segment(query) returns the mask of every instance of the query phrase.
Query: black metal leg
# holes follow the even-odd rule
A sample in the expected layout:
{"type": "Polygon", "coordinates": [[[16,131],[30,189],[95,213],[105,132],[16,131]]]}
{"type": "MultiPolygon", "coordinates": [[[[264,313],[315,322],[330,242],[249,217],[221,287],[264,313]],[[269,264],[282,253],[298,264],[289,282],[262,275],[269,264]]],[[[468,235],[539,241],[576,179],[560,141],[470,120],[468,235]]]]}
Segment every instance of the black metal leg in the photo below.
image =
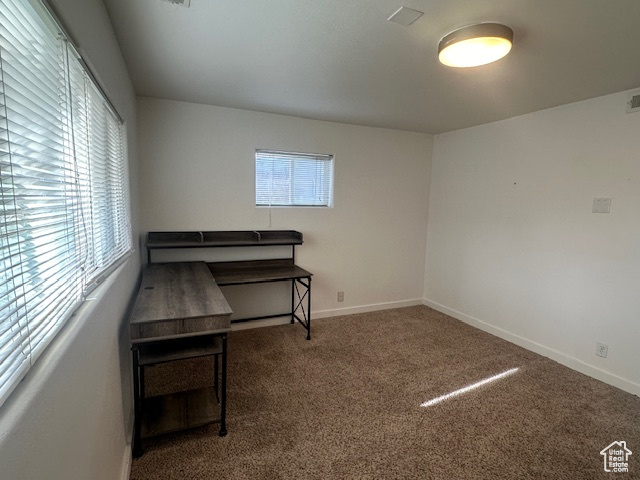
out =
{"type": "Polygon", "coordinates": [[[296,300],[295,295],[295,284],[296,280],[292,278],[291,283],[291,324],[295,323],[296,306],[295,301],[296,300]]]}
{"type": "Polygon", "coordinates": [[[310,310],[311,298],[311,278],[306,276],[308,283],[306,283],[300,279],[296,279],[294,285],[294,289],[297,296],[297,303],[293,307],[293,317],[298,320],[301,325],[307,330],[307,340],[311,340],[311,314],[310,310]],[[299,289],[296,283],[300,283],[305,288],[304,293],[301,294],[299,289]],[[296,315],[299,308],[301,312],[301,316],[296,315]],[[304,304],[305,296],[307,300],[305,310],[305,302],[304,304]]]}
{"type": "Polygon", "coordinates": [[[310,307],[311,301],[311,277],[308,278],[307,295],[307,340],[311,340],[311,311],[310,307]]]}
{"type": "Polygon", "coordinates": [[[139,369],[140,386],[141,412],[143,409],[146,396],[145,395],[145,373],[144,366],[140,366],[139,369]]]}
{"type": "Polygon", "coordinates": [[[219,362],[218,355],[214,355],[214,388],[216,395],[217,400],[220,401],[219,380],[219,362]]]}
{"type": "Polygon", "coordinates": [[[132,349],[133,357],[133,371],[134,393],[134,428],[133,439],[132,454],[134,458],[140,457],[143,453],[141,442],[141,431],[142,409],[141,384],[140,383],[140,370],[138,358],[138,349],[132,349]]]}
{"type": "Polygon", "coordinates": [[[222,355],[221,388],[220,411],[220,429],[219,436],[226,436],[227,432],[226,427],[226,394],[227,372],[227,333],[222,334],[222,355]]]}

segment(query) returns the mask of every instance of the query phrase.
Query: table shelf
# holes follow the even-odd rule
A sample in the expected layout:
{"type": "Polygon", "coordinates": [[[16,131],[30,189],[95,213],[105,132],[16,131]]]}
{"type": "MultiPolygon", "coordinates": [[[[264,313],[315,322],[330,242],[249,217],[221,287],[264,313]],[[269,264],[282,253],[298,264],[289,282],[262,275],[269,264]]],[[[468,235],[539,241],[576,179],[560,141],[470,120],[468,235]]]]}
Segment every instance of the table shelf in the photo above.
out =
{"type": "Polygon", "coordinates": [[[141,431],[141,438],[146,438],[213,423],[220,423],[220,410],[217,400],[217,394],[212,386],[198,389],[145,398],[144,402],[141,431]]]}
{"type": "Polygon", "coordinates": [[[202,336],[186,337],[164,341],[159,341],[138,345],[139,355],[138,365],[142,366],[146,366],[206,356],[222,354],[223,346],[219,334],[209,336],[202,336]]]}
{"type": "Polygon", "coordinates": [[[202,248],[267,246],[298,245],[303,244],[303,237],[301,233],[293,230],[257,230],[253,231],[206,231],[174,232],[148,232],[146,244],[148,260],[151,264],[151,251],[155,249],[202,248]]]}

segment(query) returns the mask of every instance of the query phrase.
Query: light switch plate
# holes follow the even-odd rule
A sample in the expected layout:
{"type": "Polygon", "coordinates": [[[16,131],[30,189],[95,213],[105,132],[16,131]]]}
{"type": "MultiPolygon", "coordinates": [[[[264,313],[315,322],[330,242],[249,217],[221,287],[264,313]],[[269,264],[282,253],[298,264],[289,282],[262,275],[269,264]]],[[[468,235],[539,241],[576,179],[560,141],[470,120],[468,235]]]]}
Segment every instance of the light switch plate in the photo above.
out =
{"type": "Polygon", "coordinates": [[[594,198],[593,202],[593,206],[592,213],[610,213],[611,202],[612,198],[594,198]]]}

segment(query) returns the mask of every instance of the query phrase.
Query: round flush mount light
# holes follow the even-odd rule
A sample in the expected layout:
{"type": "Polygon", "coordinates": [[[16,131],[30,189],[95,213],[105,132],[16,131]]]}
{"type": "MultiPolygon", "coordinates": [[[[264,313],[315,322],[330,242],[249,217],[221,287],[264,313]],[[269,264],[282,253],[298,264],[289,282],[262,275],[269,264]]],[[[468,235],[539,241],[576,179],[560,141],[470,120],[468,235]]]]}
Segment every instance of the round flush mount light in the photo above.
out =
{"type": "Polygon", "coordinates": [[[496,23],[480,23],[460,28],[444,36],[439,43],[438,52],[440,62],[448,66],[461,68],[478,66],[494,62],[506,56],[511,49],[513,40],[513,33],[512,29],[504,25],[496,23]]]}

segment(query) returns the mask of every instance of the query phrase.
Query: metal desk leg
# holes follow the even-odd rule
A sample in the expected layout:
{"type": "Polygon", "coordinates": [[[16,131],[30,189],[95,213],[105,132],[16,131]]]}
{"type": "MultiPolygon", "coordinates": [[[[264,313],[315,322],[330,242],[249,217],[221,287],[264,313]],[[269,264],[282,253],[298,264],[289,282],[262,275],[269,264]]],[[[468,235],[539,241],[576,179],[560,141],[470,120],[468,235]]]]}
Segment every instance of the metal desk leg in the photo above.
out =
{"type": "Polygon", "coordinates": [[[220,429],[219,436],[226,436],[227,432],[226,427],[226,398],[227,376],[227,335],[225,332],[222,336],[222,353],[221,384],[220,414],[220,429]]]}
{"type": "Polygon", "coordinates": [[[216,396],[216,398],[219,403],[221,396],[220,397],[219,383],[219,355],[214,355],[214,388],[216,396]]]}
{"type": "Polygon", "coordinates": [[[308,277],[308,281],[307,302],[307,340],[311,340],[311,277],[308,277]]]}
{"type": "Polygon", "coordinates": [[[291,283],[291,324],[295,324],[295,313],[296,309],[295,298],[295,286],[296,280],[292,278],[291,283]]]}
{"type": "Polygon", "coordinates": [[[142,409],[141,387],[140,378],[139,355],[138,348],[132,348],[133,360],[133,371],[134,393],[134,430],[133,437],[132,454],[134,458],[140,457],[143,453],[141,442],[141,431],[142,409]]]}
{"type": "Polygon", "coordinates": [[[311,277],[303,277],[307,279],[307,284],[300,278],[296,279],[294,284],[295,290],[297,294],[298,302],[293,309],[293,315],[307,331],[307,340],[311,340],[311,277]],[[304,292],[302,295],[298,289],[297,282],[305,288],[304,292]],[[296,314],[299,308],[301,311],[301,317],[296,314]],[[306,311],[304,304],[305,296],[307,300],[306,311]]]}

